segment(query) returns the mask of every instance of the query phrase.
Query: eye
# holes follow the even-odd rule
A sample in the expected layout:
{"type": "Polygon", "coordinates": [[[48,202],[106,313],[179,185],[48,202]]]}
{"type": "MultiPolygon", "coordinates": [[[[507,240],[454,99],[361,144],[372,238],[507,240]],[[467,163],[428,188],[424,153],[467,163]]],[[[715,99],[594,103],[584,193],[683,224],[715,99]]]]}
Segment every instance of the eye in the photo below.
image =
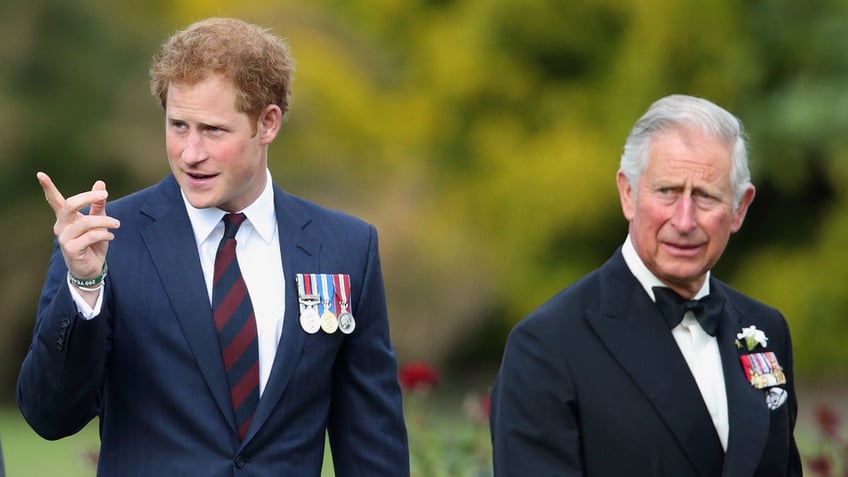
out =
{"type": "Polygon", "coordinates": [[[715,200],[716,198],[711,194],[705,191],[700,191],[700,190],[695,193],[696,198],[704,200],[715,200]]]}
{"type": "Polygon", "coordinates": [[[218,136],[223,134],[228,131],[227,130],[221,127],[210,125],[209,125],[204,128],[205,132],[213,136],[218,136]]]}
{"type": "Polygon", "coordinates": [[[707,192],[699,190],[693,191],[693,199],[699,204],[703,206],[708,206],[716,203],[720,200],[715,196],[707,192]]]}
{"type": "Polygon", "coordinates": [[[190,127],[188,123],[182,120],[173,119],[168,121],[168,129],[172,134],[176,134],[183,135],[189,133],[190,127]]]}

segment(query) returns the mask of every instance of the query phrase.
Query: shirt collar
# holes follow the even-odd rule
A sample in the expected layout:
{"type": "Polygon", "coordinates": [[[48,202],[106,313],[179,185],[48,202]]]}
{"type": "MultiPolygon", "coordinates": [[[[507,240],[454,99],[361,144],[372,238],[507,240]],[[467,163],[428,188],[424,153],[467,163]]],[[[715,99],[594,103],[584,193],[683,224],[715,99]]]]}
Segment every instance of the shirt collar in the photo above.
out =
{"type": "MultiPolygon", "coordinates": [[[[262,240],[271,244],[276,228],[276,216],[274,212],[274,203],[273,184],[270,171],[266,169],[267,178],[265,186],[259,197],[242,211],[246,216],[248,221],[257,232],[262,240]]],[[[227,212],[216,207],[212,207],[200,209],[191,205],[185,195],[181,192],[194,232],[196,241],[199,245],[207,239],[227,212]]]]}
{"type": "MultiPolygon", "coordinates": [[[[634,275],[651,299],[655,301],[652,287],[657,286],[664,287],[668,286],[656,277],[647,267],[641,259],[633,246],[629,233],[622,247],[622,254],[625,261],[632,274],[634,275]]],[[[698,299],[709,294],[710,290],[709,286],[710,272],[708,271],[704,283],[693,299],[698,299]]]]}

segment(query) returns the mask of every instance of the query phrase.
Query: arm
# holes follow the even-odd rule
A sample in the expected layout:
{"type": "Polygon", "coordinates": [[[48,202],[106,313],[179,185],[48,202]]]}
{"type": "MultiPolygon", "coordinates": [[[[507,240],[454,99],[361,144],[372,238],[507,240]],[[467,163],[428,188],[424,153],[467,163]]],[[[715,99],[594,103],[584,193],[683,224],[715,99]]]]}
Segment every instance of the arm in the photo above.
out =
{"type": "MultiPolygon", "coordinates": [[[[76,277],[92,277],[101,272],[109,243],[114,237],[109,229],[119,227],[118,221],[105,215],[105,202],[108,194],[102,181],[97,181],[91,190],[65,199],[45,173],[38,173],[37,177],[43,189],[48,203],[56,215],[56,221],[53,228],[56,239],[56,246],[50,260],[46,282],[42,291],[32,343],[22,365],[17,386],[17,399],[23,415],[37,433],[48,439],[56,439],[78,432],[98,411],[105,357],[108,352],[108,316],[86,321],[78,313],[67,278],[69,272],[76,277]],[[88,215],[80,212],[88,207],[88,215]]],[[[95,304],[104,291],[79,289],[78,296],[91,306],[95,304]]]]}
{"type": "Polygon", "coordinates": [[[366,268],[361,288],[354,304],[355,331],[347,336],[334,366],[332,405],[328,429],[336,475],[340,477],[351,477],[368,475],[394,477],[409,476],[409,456],[407,438],[402,409],[402,395],[397,379],[397,363],[390,339],[386,306],[378,251],[376,230],[371,226],[366,268]]]}
{"type": "Polygon", "coordinates": [[[43,288],[32,342],[21,367],[17,385],[17,401],[23,415],[32,428],[44,438],[53,440],[76,433],[81,429],[97,414],[99,407],[99,395],[108,347],[108,317],[100,316],[87,321],[78,313],[66,280],[66,272],[61,255],[57,250],[51,258],[47,279],[43,288]]]}
{"type": "Polygon", "coordinates": [[[525,320],[517,326],[508,339],[500,368],[493,391],[490,423],[493,443],[494,473],[496,477],[552,476],[562,477],[583,476],[583,471],[579,409],[575,390],[566,363],[557,359],[548,333],[536,326],[537,322],[525,320]]]}

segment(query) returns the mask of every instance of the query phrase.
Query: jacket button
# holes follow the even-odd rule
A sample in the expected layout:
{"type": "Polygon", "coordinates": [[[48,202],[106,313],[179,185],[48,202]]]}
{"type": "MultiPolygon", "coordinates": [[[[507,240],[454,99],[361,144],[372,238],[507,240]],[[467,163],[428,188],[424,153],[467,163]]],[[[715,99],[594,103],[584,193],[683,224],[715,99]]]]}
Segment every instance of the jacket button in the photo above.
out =
{"type": "Polygon", "coordinates": [[[240,469],[243,468],[246,462],[244,457],[242,455],[238,455],[235,459],[235,466],[240,469]]]}
{"type": "Polygon", "coordinates": [[[68,328],[70,325],[70,319],[66,317],[61,322],[61,327],[64,328],[68,328]]]}

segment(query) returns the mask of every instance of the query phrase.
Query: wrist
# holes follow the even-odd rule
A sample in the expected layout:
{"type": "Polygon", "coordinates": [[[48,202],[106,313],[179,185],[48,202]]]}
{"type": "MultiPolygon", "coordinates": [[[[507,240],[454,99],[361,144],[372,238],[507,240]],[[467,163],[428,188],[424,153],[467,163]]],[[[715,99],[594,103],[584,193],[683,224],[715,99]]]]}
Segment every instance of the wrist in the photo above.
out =
{"type": "Polygon", "coordinates": [[[105,277],[107,276],[108,268],[106,262],[104,261],[100,274],[94,277],[86,279],[75,277],[69,270],[67,276],[69,282],[78,289],[91,292],[100,290],[105,285],[105,277]]]}

